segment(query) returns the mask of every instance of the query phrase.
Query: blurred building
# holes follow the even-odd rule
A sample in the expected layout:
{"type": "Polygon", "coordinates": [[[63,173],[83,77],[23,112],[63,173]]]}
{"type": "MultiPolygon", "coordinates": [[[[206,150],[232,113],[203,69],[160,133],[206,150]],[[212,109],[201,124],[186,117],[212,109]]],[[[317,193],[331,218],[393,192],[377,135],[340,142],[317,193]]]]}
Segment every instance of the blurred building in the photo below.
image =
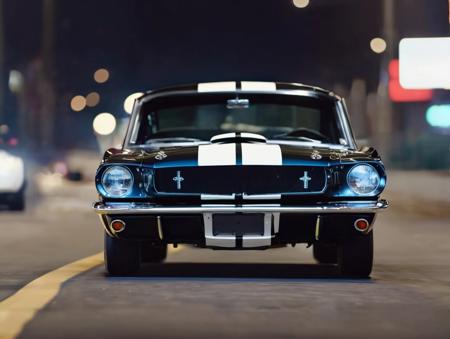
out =
{"type": "Polygon", "coordinates": [[[358,138],[377,144],[376,132],[388,123],[393,164],[413,167],[422,165],[444,167],[447,159],[431,159],[425,164],[419,151],[429,143],[441,148],[449,145],[447,131],[431,129],[424,118],[425,110],[434,102],[449,102],[448,91],[434,91],[432,101],[392,103],[386,116],[384,106],[380,104],[380,87],[389,81],[387,66],[392,58],[398,58],[397,44],[400,38],[414,36],[445,36],[449,34],[448,0],[383,0],[369,1],[347,0],[311,0],[306,8],[296,8],[291,0],[260,0],[213,2],[205,0],[189,1],[100,0],[85,2],[70,0],[0,0],[3,18],[0,33],[1,107],[0,120],[18,129],[28,147],[45,147],[50,149],[97,148],[97,143],[92,128],[92,120],[101,112],[111,112],[118,120],[128,116],[123,107],[123,100],[132,93],[170,84],[237,79],[303,82],[329,88],[347,97],[358,138]],[[15,93],[7,89],[11,70],[17,70],[24,77],[24,87],[15,93]],[[379,36],[389,42],[384,51],[375,53],[370,42],[379,36]],[[96,93],[96,104],[80,101],[76,107],[71,106],[74,97],[91,98],[96,93]],[[108,70],[107,80],[98,82],[93,76],[97,69],[108,70]],[[393,9],[388,13],[385,7],[391,3],[393,9]],[[391,15],[391,21],[386,23],[387,14],[391,15]]]}

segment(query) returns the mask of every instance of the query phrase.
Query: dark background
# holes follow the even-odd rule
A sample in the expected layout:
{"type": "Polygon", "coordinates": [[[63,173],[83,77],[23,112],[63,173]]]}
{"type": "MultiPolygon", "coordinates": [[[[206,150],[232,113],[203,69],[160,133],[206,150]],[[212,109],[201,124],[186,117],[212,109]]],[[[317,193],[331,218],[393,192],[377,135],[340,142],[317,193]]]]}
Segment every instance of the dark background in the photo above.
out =
{"type": "MultiPolygon", "coordinates": [[[[49,149],[96,148],[97,143],[91,126],[93,118],[100,112],[110,112],[118,118],[127,116],[123,109],[123,100],[131,93],[174,84],[226,80],[258,80],[299,82],[316,85],[337,91],[339,95],[350,96],[355,79],[364,81],[364,94],[376,92],[380,84],[386,81],[386,60],[391,56],[396,58],[398,41],[404,37],[445,36],[449,34],[448,0],[395,0],[394,45],[388,47],[390,53],[376,54],[368,47],[372,38],[385,35],[382,0],[312,0],[307,8],[296,8],[290,0],[209,1],[205,0],[182,1],[104,0],[91,1],[59,0],[2,0],[3,53],[2,90],[3,94],[0,122],[9,124],[22,135],[22,140],[29,148],[44,146],[49,149]],[[85,95],[96,90],[101,96],[100,105],[77,112],[71,111],[70,99],[77,94],[85,95]],[[25,89],[23,95],[19,96],[8,91],[8,76],[11,69],[19,70],[25,77],[25,89]],[[97,68],[106,68],[110,73],[110,80],[103,84],[94,83],[92,76],[97,68]]],[[[393,128],[402,135],[400,143],[407,143],[408,130],[437,134],[440,141],[447,131],[430,131],[422,117],[428,104],[418,109],[406,104],[394,105],[393,128]]],[[[448,91],[436,91],[434,99],[448,101],[448,91]]],[[[448,142],[448,134],[442,142],[444,148],[448,142]]],[[[364,132],[370,127],[355,128],[364,132]]]]}

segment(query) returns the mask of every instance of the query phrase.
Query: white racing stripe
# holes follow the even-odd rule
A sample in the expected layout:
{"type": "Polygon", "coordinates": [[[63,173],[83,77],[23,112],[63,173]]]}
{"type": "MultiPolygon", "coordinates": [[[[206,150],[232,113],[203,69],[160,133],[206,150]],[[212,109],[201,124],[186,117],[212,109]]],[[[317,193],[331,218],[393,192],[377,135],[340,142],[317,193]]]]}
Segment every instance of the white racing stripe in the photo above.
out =
{"type": "Polygon", "coordinates": [[[211,142],[218,141],[222,140],[223,139],[235,138],[236,137],[236,133],[232,132],[230,133],[225,133],[213,136],[210,140],[211,142]]]}
{"type": "Polygon", "coordinates": [[[198,92],[216,92],[231,91],[235,91],[236,89],[236,82],[232,81],[230,82],[218,82],[202,83],[198,83],[197,88],[198,86],[198,92]]]}
{"type": "Polygon", "coordinates": [[[264,142],[268,140],[263,136],[259,134],[253,133],[242,132],[241,135],[242,138],[249,138],[258,139],[264,142]]]}
{"type": "Polygon", "coordinates": [[[282,155],[280,145],[254,144],[245,143],[241,145],[242,147],[242,165],[282,165],[282,155]]]}
{"type": "Polygon", "coordinates": [[[229,144],[220,144],[200,145],[198,148],[198,166],[219,166],[236,165],[236,144],[233,143],[229,144]]]}
{"type": "Polygon", "coordinates": [[[244,91],[276,91],[276,83],[274,82],[268,82],[248,81],[242,81],[241,84],[241,90],[244,91]]]}
{"type": "Polygon", "coordinates": [[[270,246],[273,237],[271,233],[272,227],[272,213],[264,213],[264,235],[244,235],[242,238],[242,246],[245,248],[259,247],[270,246]]]}

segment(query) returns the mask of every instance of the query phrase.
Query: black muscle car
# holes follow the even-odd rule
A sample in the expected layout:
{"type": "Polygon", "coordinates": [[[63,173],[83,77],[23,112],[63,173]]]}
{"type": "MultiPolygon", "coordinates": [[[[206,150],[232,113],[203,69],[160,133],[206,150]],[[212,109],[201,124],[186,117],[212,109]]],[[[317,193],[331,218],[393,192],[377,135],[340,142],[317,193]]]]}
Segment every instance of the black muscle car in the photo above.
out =
{"type": "Polygon", "coordinates": [[[331,92],[302,84],[242,81],[207,83],[175,87],[148,92],[136,100],[123,147],[107,150],[96,175],[96,186],[101,199],[93,205],[105,228],[105,263],[107,271],[112,275],[131,274],[138,270],[141,262],[163,262],[167,253],[167,245],[190,244],[201,248],[226,249],[263,249],[303,243],[313,246],[313,255],[319,263],[336,263],[342,274],[349,276],[368,276],[372,270],[373,250],[373,225],[376,213],[387,207],[387,201],[378,198],[386,185],[385,169],[378,154],[374,148],[358,149],[351,131],[344,100],[331,92]]]}

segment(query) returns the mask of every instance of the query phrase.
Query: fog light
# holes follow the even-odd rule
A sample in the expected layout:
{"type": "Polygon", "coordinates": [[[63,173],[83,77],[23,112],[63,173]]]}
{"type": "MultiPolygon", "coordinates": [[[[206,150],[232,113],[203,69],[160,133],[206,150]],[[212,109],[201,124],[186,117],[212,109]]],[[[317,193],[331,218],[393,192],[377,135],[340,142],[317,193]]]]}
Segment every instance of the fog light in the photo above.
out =
{"type": "Polygon", "coordinates": [[[358,219],[354,222],[354,226],[356,229],[357,230],[361,232],[364,232],[368,230],[370,225],[368,221],[365,219],[358,219]]]}
{"type": "Polygon", "coordinates": [[[110,225],[111,225],[112,230],[117,233],[123,231],[125,228],[125,223],[121,220],[113,220],[110,225]]]}

